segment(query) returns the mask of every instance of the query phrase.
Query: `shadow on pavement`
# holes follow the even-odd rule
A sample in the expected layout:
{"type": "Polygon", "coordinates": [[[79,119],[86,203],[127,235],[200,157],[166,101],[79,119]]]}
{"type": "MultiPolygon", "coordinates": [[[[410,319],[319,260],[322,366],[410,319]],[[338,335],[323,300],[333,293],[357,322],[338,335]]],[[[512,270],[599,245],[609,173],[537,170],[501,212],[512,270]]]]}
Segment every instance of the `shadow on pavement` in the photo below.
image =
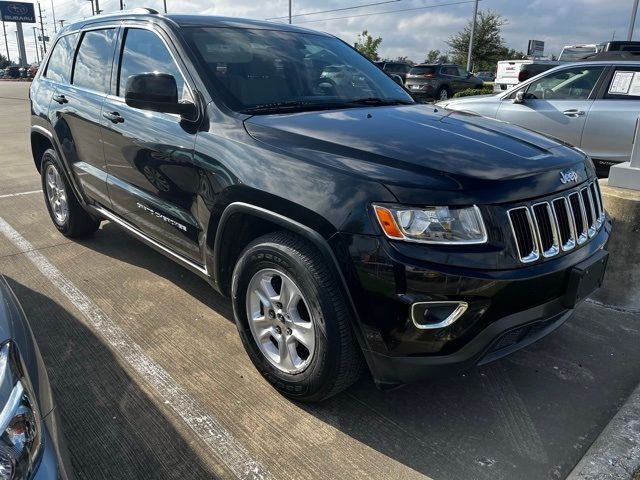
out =
{"type": "Polygon", "coordinates": [[[170,424],[177,420],[166,417],[166,413],[156,408],[154,401],[138,384],[141,380],[132,379],[108,347],[71,313],[51,299],[7,277],[8,282],[22,305],[40,348],[50,379],[57,408],[70,451],[70,455],[77,478],[96,479],[209,479],[216,478],[211,469],[202,463],[185,438],[170,424]]]}
{"type": "MultiPolygon", "coordinates": [[[[355,439],[416,471],[437,479],[459,480],[478,479],[495,480],[517,478],[564,479],[640,380],[640,318],[586,303],[580,306],[573,318],[552,334],[533,345],[502,360],[457,377],[426,381],[389,392],[378,391],[367,376],[347,391],[320,405],[298,405],[302,409],[355,439]]],[[[162,276],[231,321],[233,317],[229,300],[219,295],[204,281],[131,237],[116,226],[104,224],[101,231],[91,239],[80,243],[91,249],[162,276]]]]}

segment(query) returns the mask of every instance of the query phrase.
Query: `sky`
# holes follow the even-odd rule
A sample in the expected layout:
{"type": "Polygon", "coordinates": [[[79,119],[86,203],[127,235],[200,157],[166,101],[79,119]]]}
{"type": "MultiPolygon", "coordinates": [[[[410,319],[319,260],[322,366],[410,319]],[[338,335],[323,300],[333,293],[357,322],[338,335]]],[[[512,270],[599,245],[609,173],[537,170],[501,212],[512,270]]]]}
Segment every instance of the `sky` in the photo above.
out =
{"type": "MultiPolygon", "coordinates": [[[[379,53],[384,58],[408,57],[417,62],[422,61],[431,48],[447,52],[446,40],[461,29],[473,15],[473,1],[457,0],[387,0],[384,4],[315,15],[294,16],[292,23],[333,34],[352,44],[360,32],[366,29],[373,35],[383,37],[379,53]]],[[[501,14],[508,22],[502,31],[507,47],[526,51],[528,39],[545,41],[545,54],[559,54],[564,45],[607,41],[613,39],[626,40],[633,0],[480,0],[479,10],[492,10],[501,14]]],[[[288,0],[166,0],[169,13],[197,13],[261,19],[288,15],[288,0]]],[[[58,23],[61,18],[67,22],[91,15],[91,2],[87,0],[52,0],[42,0],[40,4],[45,18],[45,32],[53,38],[54,34],[53,13],[58,23]]],[[[292,0],[293,15],[380,2],[385,0],[292,0]]],[[[34,24],[23,24],[29,63],[35,60],[34,24]]],[[[125,0],[125,8],[150,7],[162,11],[162,0],[125,0]]],[[[14,23],[6,23],[10,57],[17,58],[16,27],[14,23]]],[[[101,9],[107,12],[119,10],[119,0],[99,0],[101,9]]],[[[4,42],[1,37],[0,52],[6,55],[4,42]]],[[[636,31],[633,38],[640,41],[640,32],[636,31]]],[[[640,18],[635,24],[640,31],[640,18]]]]}

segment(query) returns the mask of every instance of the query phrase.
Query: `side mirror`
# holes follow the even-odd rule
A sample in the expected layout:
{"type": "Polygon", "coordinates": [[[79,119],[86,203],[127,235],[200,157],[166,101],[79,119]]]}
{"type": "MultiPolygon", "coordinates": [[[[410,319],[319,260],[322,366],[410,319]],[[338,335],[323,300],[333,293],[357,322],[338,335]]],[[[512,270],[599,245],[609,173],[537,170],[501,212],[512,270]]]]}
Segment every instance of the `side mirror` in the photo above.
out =
{"type": "Polygon", "coordinates": [[[474,76],[472,73],[468,73],[467,76],[467,78],[470,78],[474,76]]]}
{"type": "Polygon", "coordinates": [[[144,73],[129,77],[125,90],[125,101],[128,106],[139,109],[167,113],[177,114],[190,119],[197,115],[197,111],[196,106],[192,103],[179,103],[178,98],[176,79],[171,74],[157,73],[144,73]]]}
{"type": "Polygon", "coordinates": [[[525,103],[525,91],[523,90],[519,90],[516,94],[514,99],[514,103],[517,104],[521,104],[525,103]]]}
{"type": "Polygon", "coordinates": [[[401,76],[396,74],[389,74],[390,77],[399,85],[403,87],[404,87],[404,84],[401,76]]]}

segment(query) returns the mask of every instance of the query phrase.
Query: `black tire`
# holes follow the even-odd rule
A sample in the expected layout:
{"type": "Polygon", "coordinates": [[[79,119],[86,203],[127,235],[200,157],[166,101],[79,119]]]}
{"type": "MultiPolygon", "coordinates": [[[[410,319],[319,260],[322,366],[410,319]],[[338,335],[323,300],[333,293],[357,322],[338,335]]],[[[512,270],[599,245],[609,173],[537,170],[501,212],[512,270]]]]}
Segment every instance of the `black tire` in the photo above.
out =
{"type": "Polygon", "coordinates": [[[446,100],[450,97],[450,93],[447,87],[443,86],[438,91],[436,95],[436,101],[446,100]]]}
{"type": "Polygon", "coordinates": [[[63,173],[64,170],[55,150],[51,149],[47,149],[42,156],[41,169],[41,179],[45,202],[47,209],[52,220],[57,229],[65,236],[71,238],[84,236],[92,234],[99,228],[100,222],[91,217],[84,209],[76,197],[74,192],[63,173]],[[48,194],[47,185],[47,172],[50,171],[50,167],[54,168],[58,173],[64,189],[67,207],[67,216],[63,219],[57,218],[48,194]]]}
{"type": "Polygon", "coordinates": [[[363,370],[364,362],[351,325],[351,313],[346,303],[342,289],[336,276],[328,267],[326,261],[314,246],[305,240],[288,232],[275,232],[258,238],[246,247],[234,268],[232,293],[234,316],[245,350],[260,373],[282,394],[294,400],[311,402],[323,400],[347,388],[359,378],[363,370]],[[249,327],[246,304],[250,280],[258,272],[265,269],[276,270],[286,275],[296,283],[306,300],[310,315],[314,318],[315,350],[306,369],[296,373],[285,372],[275,367],[261,351],[249,327]]]}

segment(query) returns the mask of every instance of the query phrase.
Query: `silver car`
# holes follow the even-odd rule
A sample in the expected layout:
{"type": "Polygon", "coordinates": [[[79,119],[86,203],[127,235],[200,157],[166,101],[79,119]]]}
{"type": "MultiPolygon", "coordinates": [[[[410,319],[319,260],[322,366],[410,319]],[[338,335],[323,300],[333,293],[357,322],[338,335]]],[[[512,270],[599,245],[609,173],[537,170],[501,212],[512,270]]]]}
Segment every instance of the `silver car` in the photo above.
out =
{"type": "Polygon", "coordinates": [[[629,160],[631,153],[637,119],[640,115],[640,62],[630,61],[586,61],[559,66],[530,79],[505,92],[494,95],[470,97],[440,102],[438,105],[450,110],[467,111],[519,125],[555,137],[584,150],[594,161],[600,175],[606,176],[611,165],[629,160]]]}

